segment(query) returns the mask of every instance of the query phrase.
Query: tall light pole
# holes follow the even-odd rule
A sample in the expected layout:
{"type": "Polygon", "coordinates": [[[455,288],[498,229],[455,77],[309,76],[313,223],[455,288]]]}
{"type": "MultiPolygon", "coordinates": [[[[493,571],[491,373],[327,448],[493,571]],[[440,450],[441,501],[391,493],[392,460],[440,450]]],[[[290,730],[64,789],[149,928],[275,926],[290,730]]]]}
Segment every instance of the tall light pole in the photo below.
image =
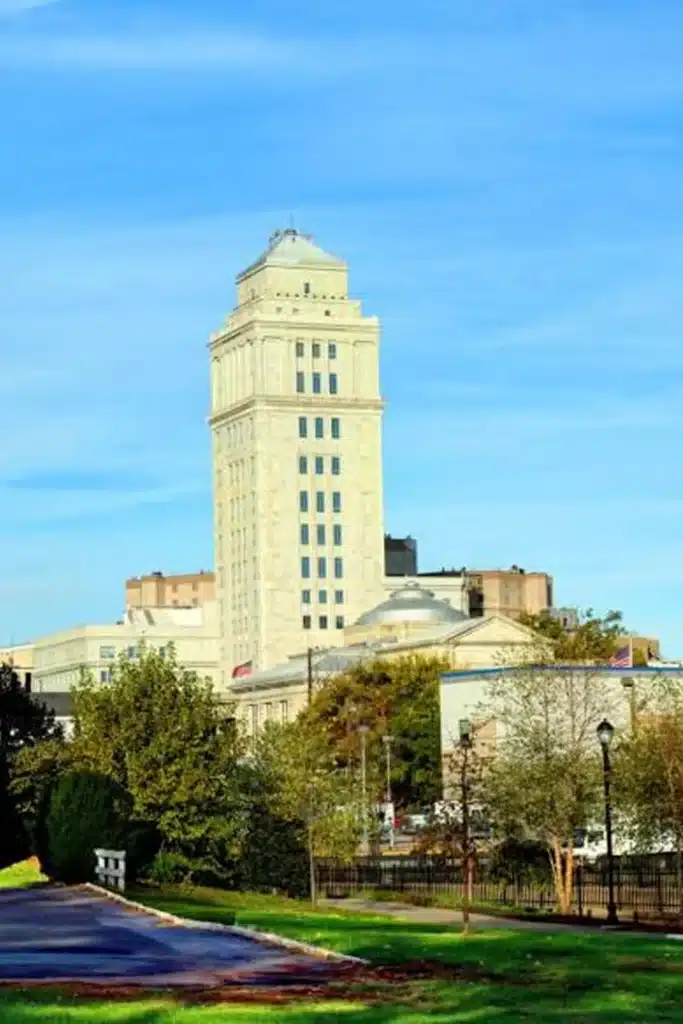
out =
{"type": "Polygon", "coordinates": [[[367,807],[367,776],[366,753],[366,738],[370,728],[366,725],[359,725],[358,730],[360,736],[361,758],[361,794],[362,806],[361,810],[362,816],[362,856],[368,856],[369,846],[367,807]]]}
{"type": "Polygon", "coordinates": [[[468,934],[470,925],[470,913],[472,894],[472,863],[470,847],[470,818],[469,795],[469,757],[472,747],[472,726],[468,719],[459,720],[459,744],[461,752],[461,779],[461,814],[462,818],[461,853],[461,873],[463,888],[463,900],[462,904],[463,922],[463,933],[468,934]]]}
{"type": "Polygon", "coordinates": [[[386,807],[386,814],[390,817],[389,828],[389,836],[390,848],[393,849],[395,844],[394,823],[394,814],[391,781],[391,745],[393,741],[393,737],[388,734],[382,737],[385,748],[386,762],[386,795],[385,799],[386,807]]]}
{"type": "Polygon", "coordinates": [[[614,890],[614,863],[610,790],[611,778],[611,766],[609,752],[609,747],[613,736],[614,728],[606,718],[597,726],[597,735],[602,748],[606,838],[608,867],[608,894],[607,923],[612,924],[618,924],[618,918],[614,890]]]}

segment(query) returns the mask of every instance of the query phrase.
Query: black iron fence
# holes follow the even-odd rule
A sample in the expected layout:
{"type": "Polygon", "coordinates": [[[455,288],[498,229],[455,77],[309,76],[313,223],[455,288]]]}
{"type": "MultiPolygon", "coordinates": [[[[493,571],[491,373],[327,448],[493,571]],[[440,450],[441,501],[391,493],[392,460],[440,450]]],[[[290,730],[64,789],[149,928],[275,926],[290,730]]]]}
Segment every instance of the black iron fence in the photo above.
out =
{"type": "MultiPolygon", "coordinates": [[[[457,906],[464,896],[460,862],[437,857],[369,857],[347,863],[331,860],[320,860],[317,865],[318,889],[331,897],[378,893],[408,894],[412,901],[439,902],[457,906]]],[[[642,858],[637,861],[617,859],[615,866],[615,896],[618,909],[642,917],[666,916],[679,913],[680,896],[676,870],[669,858],[642,858]]],[[[479,867],[475,876],[472,895],[475,902],[483,904],[551,910],[556,906],[555,890],[550,876],[508,873],[506,877],[495,875],[484,866],[479,867]]],[[[573,912],[579,915],[602,914],[608,903],[608,881],[606,864],[586,863],[578,859],[574,869],[573,912]]]]}

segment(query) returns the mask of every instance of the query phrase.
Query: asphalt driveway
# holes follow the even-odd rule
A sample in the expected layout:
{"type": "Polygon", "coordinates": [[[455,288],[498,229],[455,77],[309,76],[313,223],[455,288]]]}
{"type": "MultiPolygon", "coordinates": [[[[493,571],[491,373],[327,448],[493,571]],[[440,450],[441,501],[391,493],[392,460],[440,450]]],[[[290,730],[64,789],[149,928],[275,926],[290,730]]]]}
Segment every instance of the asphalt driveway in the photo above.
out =
{"type": "Polygon", "coordinates": [[[329,972],[330,963],[231,932],[173,926],[148,913],[138,912],[85,889],[41,888],[0,891],[0,983],[73,981],[95,983],[141,985],[148,987],[190,986],[219,984],[270,985],[297,984],[329,972]]]}

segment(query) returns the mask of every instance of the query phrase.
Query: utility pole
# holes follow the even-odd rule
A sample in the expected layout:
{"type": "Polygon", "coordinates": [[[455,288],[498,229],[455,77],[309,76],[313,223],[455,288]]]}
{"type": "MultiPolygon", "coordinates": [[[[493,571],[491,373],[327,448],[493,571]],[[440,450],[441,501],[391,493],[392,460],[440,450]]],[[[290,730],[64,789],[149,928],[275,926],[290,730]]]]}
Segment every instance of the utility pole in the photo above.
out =
{"type": "Polygon", "coordinates": [[[391,745],[394,738],[388,734],[383,736],[383,742],[385,746],[386,758],[386,814],[389,815],[390,820],[389,824],[390,848],[393,849],[395,844],[394,823],[394,815],[391,780],[391,745]]]}
{"type": "Polygon", "coordinates": [[[358,730],[360,735],[361,755],[361,795],[362,805],[361,809],[362,817],[362,856],[368,856],[369,850],[368,818],[367,813],[367,776],[366,753],[366,738],[369,728],[367,725],[360,725],[358,730]]]}
{"type": "Polygon", "coordinates": [[[310,646],[307,650],[307,675],[308,697],[308,705],[312,704],[313,692],[313,650],[310,646]]]}

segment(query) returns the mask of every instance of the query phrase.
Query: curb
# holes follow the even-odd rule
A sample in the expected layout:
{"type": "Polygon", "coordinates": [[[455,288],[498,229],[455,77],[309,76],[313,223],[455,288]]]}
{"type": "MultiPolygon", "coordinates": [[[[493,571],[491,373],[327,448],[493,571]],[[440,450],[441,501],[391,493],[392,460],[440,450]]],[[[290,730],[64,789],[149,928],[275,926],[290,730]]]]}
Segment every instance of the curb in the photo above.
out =
{"type": "Polygon", "coordinates": [[[89,882],[81,886],[97,895],[112,900],[137,911],[156,917],[160,920],[177,927],[235,934],[250,940],[273,945],[321,959],[365,966],[369,964],[368,960],[284,937],[273,933],[263,932],[236,925],[226,925],[215,922],[197,920],[181,917],[129,899],[119,893],[89,882]]]}

